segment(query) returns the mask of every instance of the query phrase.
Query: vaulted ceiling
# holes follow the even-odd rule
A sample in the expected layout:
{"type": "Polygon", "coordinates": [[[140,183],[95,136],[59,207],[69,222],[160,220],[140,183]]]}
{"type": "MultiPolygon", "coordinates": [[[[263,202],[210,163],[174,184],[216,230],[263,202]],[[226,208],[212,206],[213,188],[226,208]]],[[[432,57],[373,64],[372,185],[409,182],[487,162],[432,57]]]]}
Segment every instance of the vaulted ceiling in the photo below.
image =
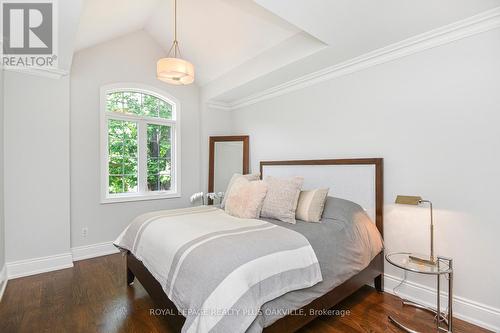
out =
{"type": "MultiPolygon", "coordinates": [[[[236,99],[255,90],[263,82],[258,80],[266,76],[265,84],[278,84],[284,80],[289,80],[302,69],[329,66],[474,15],[499,6],[500,0],[285,0],[178,0],[178,31],[182,56],[196,65],[196,83],[203,87],[209,97],[220,97],[225,100],[236,99]]],[[[147,31],[167,53],[170,47],[173,33],[173,0],[83,0],[83,7],[75,47],[77,51],[141,29],[147,31]]]]}
{"type": "Polygon", "coordinates": [[[75,48],[76,51],[134,32],[143,29],[155,10],[161,2],[160,0],[83,0],[83,5],[78,32],[76,37],[75,48]]]}
{"type": "MultiPolygon", "coordinates": [[[[197,83],[203,85],[252,58],[301,32],[301,30],[263,8],[251,0],[178,0],[178,37],[183,57],[194,63],[197,71],[197,83]]],[[[173,34],[173,0],[85,0],[76,46],[77,50],[141,29],[146,30],[167,52],[171,46],[173,34]]],[[[315,47],[322,46],[320,42],[316,41],[315,47]]],[[[303,53],[307,55],[310,51],[306,48],[303,53]]],[[[316,40],[310,36],[310,40],[316,40]]]]}

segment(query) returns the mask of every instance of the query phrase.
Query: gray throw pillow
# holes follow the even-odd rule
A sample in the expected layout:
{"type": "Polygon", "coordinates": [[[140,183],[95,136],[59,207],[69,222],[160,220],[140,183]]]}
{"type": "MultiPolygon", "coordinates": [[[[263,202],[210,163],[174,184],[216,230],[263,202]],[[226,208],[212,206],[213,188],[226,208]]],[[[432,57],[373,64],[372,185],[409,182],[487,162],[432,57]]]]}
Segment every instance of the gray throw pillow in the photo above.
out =
{"type": "Polygon", "coordinates": [[[304,179],[303,177],[279,178],[268,176],[265,180],[268,186],[268,190],[262,208],[261,215],[262,217],[273,218],[285,222],[295,224],[296,222],[295,216],[298,200],[304,179]]]}

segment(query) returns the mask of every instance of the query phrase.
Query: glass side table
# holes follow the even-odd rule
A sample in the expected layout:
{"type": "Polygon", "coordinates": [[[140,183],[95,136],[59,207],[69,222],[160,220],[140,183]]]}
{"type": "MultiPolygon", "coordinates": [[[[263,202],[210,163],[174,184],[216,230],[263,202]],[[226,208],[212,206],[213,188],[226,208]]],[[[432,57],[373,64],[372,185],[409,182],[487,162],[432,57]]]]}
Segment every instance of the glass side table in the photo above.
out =
{"type": "MultiPolygon", "coordinates": [[[[453,310],[452,312],[453,298],[452,292],[453,290],[453,263],[451,258],[438,257],[435,264],[426,264],[411,259],[410,256],[419,256],[411,253],[400,252],[396,253],[388,253],[385,257],[388,262],[394,266],[410,272],[435,276],[437,281],[437,304],[436,309],[431,308],[405,299],[401,299],[403,305],[415,307],[435,314],[436,328],[437,332],[452,332],[453,310]],[[448,280],[448,309],[447,313],[442,312],[440,299],[441,291],[441,283],[440,279],[443,274],[448,280]]],[[[392,316],[389,316],[389,320],[402,330],[412,333],[419,333],[414,330],[403,325],[392,316]]]]}

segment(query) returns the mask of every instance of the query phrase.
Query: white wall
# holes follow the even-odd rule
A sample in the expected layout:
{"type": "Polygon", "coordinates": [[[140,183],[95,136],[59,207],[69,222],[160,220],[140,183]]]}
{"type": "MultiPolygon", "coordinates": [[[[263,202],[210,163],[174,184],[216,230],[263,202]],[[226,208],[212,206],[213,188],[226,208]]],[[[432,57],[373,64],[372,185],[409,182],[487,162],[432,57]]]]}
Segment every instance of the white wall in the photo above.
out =
{"type": "Polygon", "coordinates": [[[191,194],[200,190],[200,118],[198,89],[196,85],[180,87],[168,85],[156,79],[156,63],[158,59],[165,56],[164,52],[151,38],[147,33],[140,31],[81,51],[75,54],[72,68],[71,81],[71,245],[75,247],[114,240],[132,219],[143,212],[188,206],[191,194]],[[118,82],[131,82],[149,85],[162,90],[178,99],[181,104],[182,197],[177,199],[169,199],[107,204],[99,204],[100,178],[99,133],[99,90],[102,85],[118,82]],[[84,238],[81,231],[83,227],[88,227],[88,236],[84,238]]]}
{"type": "Polygon", "coordinates": [[[4,92],[5,104],[5,194],[5,219],[6,247],[6,259],[8,263],[22,260],[70,253],[69,170],[69,78],[64,78],[57,80],[15,72],[5,72],[4,92]]]}
{"type": "MultiPolygon", "coordinates": [[[[420,195],[433,201],[435,208],[437,254],[454,257],[456,270],[455,279],[456,311],[466,317],[474,311],[472,304],[478,302],[484,318],[472,318],[477,322],[489,320],[488,326],[500,329],[500,268],[498,264],[500,225],[498,221],[498,199],[500,160],[500,29],[488,32],[309,87],[235,111],[232,117],[233,132],[250,134],[251,140],[251,162],[253,170],[257,172],[259,160],[353,157],[383,157],[385,161],[385,240],[388,251],[407,251],[428,252],[428,209],[392,205],[397,194],[420,195]]],[[[410,280],[433,287],[434,280],[410,275],[410,280]]],[[[400,272],[386,265],[388,275],[399,276],[400,272]]]]}

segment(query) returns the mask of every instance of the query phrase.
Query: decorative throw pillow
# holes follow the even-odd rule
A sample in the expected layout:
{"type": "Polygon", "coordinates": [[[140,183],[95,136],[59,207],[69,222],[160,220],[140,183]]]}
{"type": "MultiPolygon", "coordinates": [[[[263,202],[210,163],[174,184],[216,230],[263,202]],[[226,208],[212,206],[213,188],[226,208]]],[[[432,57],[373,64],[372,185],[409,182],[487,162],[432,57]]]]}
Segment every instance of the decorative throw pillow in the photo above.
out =
{"type": "Polygon", "coordinates": [[[303,182],[303,177],[281,178],[277,178],[269,176],[265,180],[268,186],[268,191],[262,207],[261,216],[275,219],[294,224],[296,222],[295,217],[295,213],[300,192],[303,182]]]}
{"type": "Polygon", "coordinates": [[[321,218],[325,205],[326,198],[330,189],[326,188],[324,189],[317,189],[305,191],[301,191],[299,197],[296,212],[296,218],[303,221],[308,222],[320,222],[321,218]]]}
{"type": "Polygon", "coordinates": [[[238,174],[234,174],[231,179],[229,183],[225,192],[225,194],[221,203],[221,208],[224,209],[226,202],[228,196],[231,190],[231,188],[235,180],[241,177],[242,177],[250,181],[255,181],[260,180],[260,174],[250,174],[244,175],[238,174]]]}
{"type": "Polygon", "coordinates": [[[227,198],[225,206],[225,211],[230,215],[241,218],[259,218],[263,202],[267,192],[267,184],[262,181],[250,181],[243,177],[238,177],[233,183],[227,198]]]}

